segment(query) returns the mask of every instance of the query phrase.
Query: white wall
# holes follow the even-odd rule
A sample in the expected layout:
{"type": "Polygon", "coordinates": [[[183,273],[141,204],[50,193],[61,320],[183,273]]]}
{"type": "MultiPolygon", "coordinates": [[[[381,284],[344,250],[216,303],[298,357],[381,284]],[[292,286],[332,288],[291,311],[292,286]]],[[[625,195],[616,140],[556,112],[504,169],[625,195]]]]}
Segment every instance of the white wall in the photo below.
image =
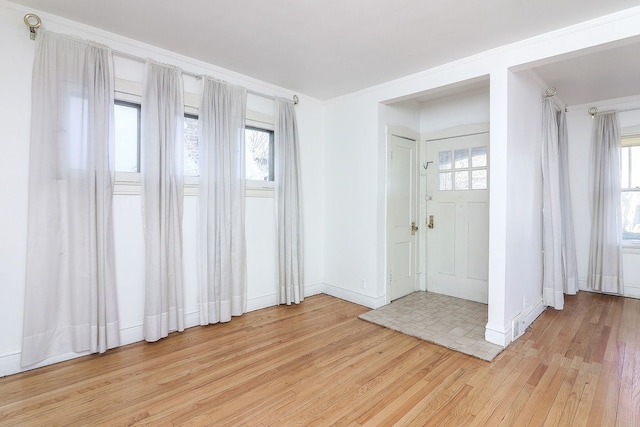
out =
{"type": "MultiPolygon", "coordinates": [[[[591,136],[593,121],[587,110],[592,106],[596,106],[601,111],[611,110],[640,109],[640,99],[626,99],[606,100],[592,103],[587,105],[571,107],[567,115],[567,124],[569,140],[569,150],[570,158],[569,165],[576,244],[579,283],[580,289],[587,290],[587,283],[588,263],[591,227],[589,192],[589,171],[591,144],[591,136]]],[[[640,248],[626,247],[623,250],[623,273],[625,284],[625,295],[640,298],[640,248]]],[[[640,111],[628,111],[619,113],[620,125],[621,129],[640,126],[640,111]]]]}
{"type": "MultiPolygon", "coordinates": [[[[292,92],[226,70],[112,34],[41,12],[0,1],[0,57],[2,61],[0,68],[0,165],[0,237],[0,376],[19,371],[22,325],[24,284],[26,264],[26,234],[31,72],[36,43],[30,40],[22,18],[26,12],[37,12],[48,30],[74,35],[104,43],[117,50],[179,66],[186,71],[205,74],[263,93],[290,98],[292,92]]],[[[324,279],[324,185],[325,165],[323,104],[300,93],[300,102],[296,108],[299,127],[305,233],[305,291],[307,295],[321,292],[324,279]]],[[[119,193],[114,198],[115,249],[122,344],[141,340],[144,302],[144,258],[140,195],[119,193]]],[[[275,222],[274,201],[272,197],[246,197],[246,221],[248,280],[248,309],[253,310],[276,304],[275,261],[275,222]]],[[[196,268],[196,215],[197,197],[186,190],[184,210],[185,309],[188,327],[198,324],[196,268]]],[[[115,56],[115,78],[142,82],[144,70],[143,63],[115,56]]],[[[248,108],[273,116],[274,102],[251,94],[248,98],[248,108]]],[[[194,78],[185,75],[185,92],[201,93],[200,83],[194,78]]],[[[70,354],[48,360],[44,364],[75,356],[70,354]]]]}
{"type": "Polygon", "coordinates": [[[345,99],[344,102],[336,103],[325,112],[325,145],[326,171],[325,179],[326,197],[324,230],[326,247],[331,249],[325,251],[325,280],[327,293],[368,306],[379,306],[384,304],[384,281],[379,280],[379,268],[384,268],[384,262],[379,260],[380,240],[378,224],[380,214],[384,219],[384,210],[379,212],[378,195],[380,180],[378,174],[380,157],[379,150],[378,105],[373,99],[363,103],[358,100],[345,99]],[[366,288],[361,289],[361,280],[365,280],[366,288]]]}
{"type": "MultiPolygon", "coordinates": [[[[326,128],[325,141],[327,158],[325,243],[327,288],[334,294],[371,307],[377,306],[384,300],[385,266],[385,180],[386,172],[384,127],[396,123],[385,123],[384,111],[378,114],[380,105],[449,85],[490,75],[490,116],[491,130],[489,296],[489,320],[485,336],[492,342],[506,345],[510,340],[511,314],[522,310],[522,297],[542,291],[540,286],[533,288],[533,278],[524,291],[517,288],[523,284],[513,279],[514,271],[507,269],[507,263],[515,260],[508,255],[509,249],[518,243],[511,234],[520,232],[515,225],[521,208],[513,203],[527,195],[509,189],[507,182],[517,169],[509,167],[510,155],[518,156],[527,151],[523,141],[515,141],[513,148],[511,138],[521,137],[524,131],[510,124],[512,119],[529,117],[535,106],[514,104],[515,97],[510,93],[525,93],[528,99],[532,86],[518,77],[514,80],[511,70],[526,69],[533,62],[622,39],[640,34],[640,9],[636,8],[505,46],[329,101],[325,110],[326,128]],[[359,288],[360,278],[366,278],[369,286],[363,290],[359,288]]],[[[530,234],[525,240],[536,244],[534,237],[536,224],[529,212],[530,234]]],[[[531,267],[535,276],[541,276],[540,262],[531,267]]],[[[526,169],[529,176],[534,177],[534,169],[526,169]]],[[[534,258],[532,252],[522,256],[534,258]]],[[[535,303],[525,301],[526,307],[535,303]]]]}
{"type": "Polygon", "coordinates": [[[490,94],[489,87],[471,90],[447,97],[440,98],[421,104],[420,117],[420,132],[423,134],[445,129],[461,125],[469,124],[490,123],[490,94]]]}
{"type": "Polygon", "coordinates": [[[383,105],[380,106],[380,115],[379,119],[389,126],[402,127],[408,129],[417,134],[420,133],[421,124],[420,122],[422,105],[417,101],[409,100],[383,105]]]}
{"type": "Polygon", "coordinates": [[[541,149],[542,133],[542,110],[541,95],[543,90],[533,78],[525,72],[509,75],[509,96],[508,111],[509,119],[508,142],[508,174],[507,179],[508,205],[507,221],[505,319],[507,321],[522,313],[527,327],[543,311],[542,296],[542,199],[541,149]]]}

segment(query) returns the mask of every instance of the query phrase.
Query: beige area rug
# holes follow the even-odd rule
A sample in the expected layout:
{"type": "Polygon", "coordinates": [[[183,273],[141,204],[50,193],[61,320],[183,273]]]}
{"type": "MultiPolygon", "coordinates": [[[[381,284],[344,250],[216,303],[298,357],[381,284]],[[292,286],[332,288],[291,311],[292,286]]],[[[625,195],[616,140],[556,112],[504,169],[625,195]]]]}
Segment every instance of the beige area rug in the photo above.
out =
{"type": "Polygon", "coordinates": [[[487,305],[444,295],[422,291],[418,291],[394,301],[390,304],[363,314],[359,318],[448,348],[487,361],[491,361],[505,348],[488,342],[484,339],[485,327],[488,318],[487,305]]]}

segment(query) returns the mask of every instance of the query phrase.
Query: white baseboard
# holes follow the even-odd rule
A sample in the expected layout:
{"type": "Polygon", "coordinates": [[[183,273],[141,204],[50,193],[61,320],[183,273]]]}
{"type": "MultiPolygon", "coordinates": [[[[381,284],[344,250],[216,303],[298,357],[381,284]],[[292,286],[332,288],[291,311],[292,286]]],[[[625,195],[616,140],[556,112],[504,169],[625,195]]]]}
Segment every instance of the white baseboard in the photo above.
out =
{"type": "Polygon", "coordinates": [[[545,311],[546,307],[543,303],[542,299],[536,302],[536,303],[525,310],[523,312],[525,323],[525,330],[545,311]]]}
{"type": "Polygon", "coordinates": [[[54,356],[43,361],[25,368],[20,366],[21,352],[17,352],[15,353],[7,354],[0,356],[0,377],[2,377],[31,370],[53,364],[92,354],[90,352],[76,353],[72,352],[54,356]]]}
{"type": "Polygon", "coordinates": [[[510,342],[511,331],[511,327],[505,328],[507,330],[502,330],[498,329],[498,327],[487,324],[485,331],[485,340],[491,343],[504,347],[510,342]]]}
{"type": "MultiPolygon", "coordinates": [[[[265,308],[274,306],[278,304],[277,293],[252,298],[247,300],[247,312],[259,310],[265,308]]],[[[319,294],[323,292],[324,284],[322,283],[317,283],[315,284],[305,285],[304,292],[304,296],[308,297],[319,294]]]]}
{"type": "MultiPolygon", "coordinates": [[[[20,366],[21,353],[19,351],[0,355],[0,377],[14,374],[87,355],[92,353],[87,352],[83,353],[68,353],[49,358],[35,365],[25,368],[20,366]]],[[[143,341],[143,326],[141,324],[122,328],[120,331],[121,346],[143,341]]],[[[248,299],[247,304],[247,312],[253,311],[277,305],[277,296],[274,294],[248,299]]],[[[199,315],[199,311],[189,313],[185,314],[185,329],[200,325],[199,315]]],[[[325,285],[321,283],[310,285],[305,285],[305,296],[310,296],[322,293],[325,285]]]]}
{"type": "Polygon", "coordinates": [[[323,283],[317,283],[315,284],[309,285],[305,285],[305,297],[308,297],[319,294],[324,293],[325,284],[323,283]]]}
{"type": "MultiPolygon", "coordinates": [[[[635,284],[631,285],[625,285],[624,290],[624,297],[640,299],[640,287],[635,284]]],[[[598,292],[588,288],[587,281],[586,279],[579,279],[578,282],[579,289],[582,291],[593,292],[598,292]]]]}
{"type": "MultiPolygon", "coordinates": [[[[499,325],[493,325],[487,324],[485,331],[485,339],[490,342],[505,347],[512,342],[512,319],[509,319],[508,323],[504,328],[500,329],[499,325]]],[[[520,318],[523,322],[523,331],[527,329],[544,311],[547,307],[543,304],[542,297],[535,303],[514,316],[514,318],[520,318]]]]}
{"type": "Polygon", "coordinates": [[[375,297],[370,296],[328,284],[324,284],[323,293],[357,304],[365,306],[374,309],[384,306],[386,304],[385,300],[385,296],[375,297]]]}
{"type": "Polygon", "coordinates": [[[252,298],[247,300],[247,312],[250,312],[277,305],[277,295],[274,293],[268,295],[252,298]]]}
{"type": "Polygon", "coordinates": [[[637,287],[625,286],[625,297],[640,299],[640,288],[637,287]]]}

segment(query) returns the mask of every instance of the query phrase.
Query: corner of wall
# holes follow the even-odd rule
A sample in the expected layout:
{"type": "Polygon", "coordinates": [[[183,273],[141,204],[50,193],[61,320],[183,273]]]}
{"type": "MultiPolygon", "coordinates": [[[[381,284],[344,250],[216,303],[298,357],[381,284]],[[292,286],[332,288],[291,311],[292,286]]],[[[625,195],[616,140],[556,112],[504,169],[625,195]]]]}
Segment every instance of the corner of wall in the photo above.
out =
{"type": "Polygon", "coordinates": [[[520,337],[530,326],[547,308],[543,303],[542,298],[536,301],[536,302],[514,316],[505,327],[501,330],[493,325],[487,324],[485,331],[485,339],[492,343],[506,347],[509,344],[514,341],[513,332],[513,322],[516,321],[519,323],[520,331],[520,337]]]}

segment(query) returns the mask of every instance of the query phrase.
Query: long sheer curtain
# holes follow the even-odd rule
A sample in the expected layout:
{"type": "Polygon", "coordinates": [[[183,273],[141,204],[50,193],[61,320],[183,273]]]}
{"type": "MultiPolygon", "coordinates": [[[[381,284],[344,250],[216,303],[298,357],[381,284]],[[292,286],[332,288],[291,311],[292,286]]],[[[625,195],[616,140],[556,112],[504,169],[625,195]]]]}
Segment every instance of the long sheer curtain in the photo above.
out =
{"type": "Polygon", "coordinates": [[[290,101],[282,99],[276,99],[276,106],[277,114],[275,132],[275,183],[277,211],[278,267],[278,275],[277,279],[279,304],[300,303],[304,298],[304,268],[302,207],[299,153],[299,142],[295,105],[290,101]]]}
{"type": "Polygon", "coordinates": [[[543,188],[543,303],[548,306],[552,306],[556,309],[562,309],[564,302],[563,269],[562,258],[562,211],[559,168],[560,162],[558,148],[558,125],[555,105],[549,97],[543,100],[543,125],[542,164],[543,188]]]}
{"type": "Polygon", "coordinates": [[[617,294],[624,294],[622,267],[621,240],[622,224],[620,198],[620,144],[618,115],[614,112],[598,114],[595,118],[593,129],[591,159],[591,218],[592,222],[588,274],[588,288],[602,292],[617,294]]]}
{"type": "Polygon", "coordinates": [[[176,68],[148,61],[146,67],[146,79],[143,92],[141,130],[141,166],[145,243],[145,297],[144,340],[152,342],[167,336],[169,332],[184,330],[182,234],[183,202],[183,178],[184,110],[182,72],[176,68]]]}
{"type": "Polygon", "coordinates": [[[199,218],[198,222],[199,248],[198,256],[199,266],[200,324],[205,325],[210,323],[225,322],[246,312],[246,253],[245,230],[245,141],[244,134],[246,110],[246,89],[210,79],[204,78],[203,98],[199,115],[199,218]]]}
{"type": "Polygon", "coordinates": [[[32,83],[32,118],[29,175],[29,196],[26,285],[21,365],[28,366],[52,356],[69,352],[103,352],[120,344],[116,293],[112,209],[113,183],[113,89],[112,55],[108,48],[73,38],[40,30],[38,36],[32,83]]]}
{"type": "Polygon", "coordinates": [[[562,218],[562,243],[563,285],[565,294],[574,295],[579,291],[577,271],[577,261],[571,195],[569,175],[569,157],[568,134],[565,111],[562,110],[557,113],[558,125],[558,157],[560,189],[561,214],[562,218]]]}

